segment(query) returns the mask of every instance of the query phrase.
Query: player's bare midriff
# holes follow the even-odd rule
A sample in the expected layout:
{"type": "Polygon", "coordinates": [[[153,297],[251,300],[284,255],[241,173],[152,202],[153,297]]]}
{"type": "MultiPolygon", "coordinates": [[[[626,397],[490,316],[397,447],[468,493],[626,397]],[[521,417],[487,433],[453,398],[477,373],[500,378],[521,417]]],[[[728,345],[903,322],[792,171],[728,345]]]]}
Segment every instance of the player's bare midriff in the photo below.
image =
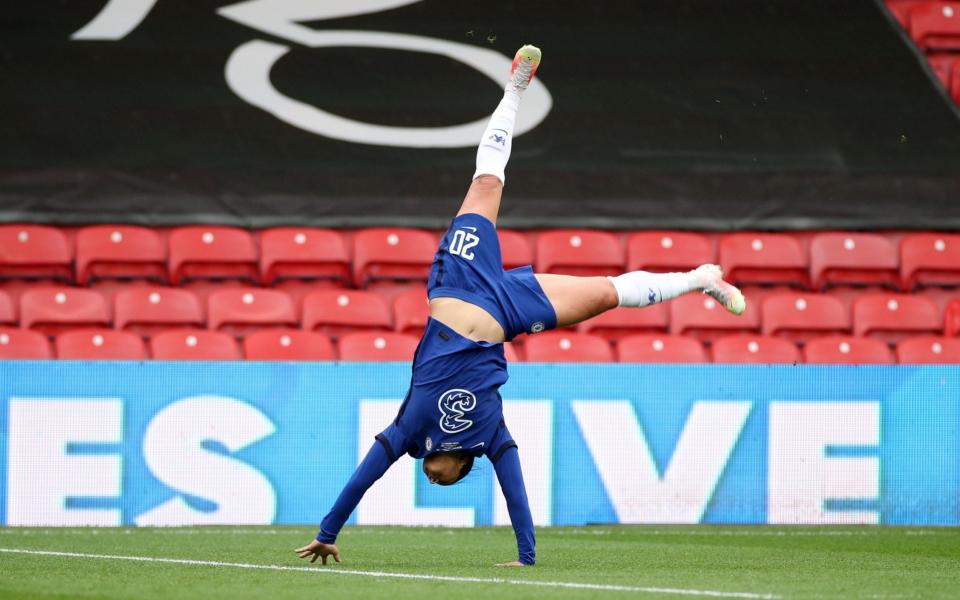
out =
{"type": "Polygon", "coordinates": [[[491,314],[478,306],[457,298],[441,297],[430,300],[431,317],[449,327],[467,339],[495,343],[505,342],[505,335],[502,327],[491,314]]]}

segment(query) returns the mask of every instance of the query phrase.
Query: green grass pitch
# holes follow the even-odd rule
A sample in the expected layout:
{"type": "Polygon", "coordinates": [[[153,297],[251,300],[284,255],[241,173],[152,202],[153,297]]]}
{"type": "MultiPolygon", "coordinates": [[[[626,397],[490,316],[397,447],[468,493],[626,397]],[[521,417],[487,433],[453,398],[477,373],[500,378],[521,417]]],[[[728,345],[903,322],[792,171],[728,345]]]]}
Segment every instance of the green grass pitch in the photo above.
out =
{"type": "Polygon", "coordinates": [[[838,527],[599,526],[538,529],[538,565],[531,568],[495,568],[492,563],[516,559],[514,539],[510,528],[443,529],[435,528],[347,527],[338,539],[343,563],[325,567],[298,560],[292,550],[310,541],[316,529],[306,527],[129,529],[58,529],[0,528],[0,599],[257,599],[350,598],[377,599],[494,598],[504,600],[527,598],[645,598],[924,599],[960,597],[960,530],[943,528],[838,527]]]}

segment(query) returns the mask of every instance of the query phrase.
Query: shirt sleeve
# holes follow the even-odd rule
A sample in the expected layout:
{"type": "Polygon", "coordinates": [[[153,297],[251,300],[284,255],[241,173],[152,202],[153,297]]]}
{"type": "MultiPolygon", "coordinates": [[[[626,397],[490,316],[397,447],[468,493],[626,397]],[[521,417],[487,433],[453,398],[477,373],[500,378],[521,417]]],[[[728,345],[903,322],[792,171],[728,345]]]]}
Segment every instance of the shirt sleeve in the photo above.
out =
{"type": "MultiPolygon", "coordinates": [[[[353,474],[338,497],[329,513],[323,518],[319,532],[316,538],[320,543],[333,544],[342,527],[365,493],[388,469],[399,457],[391,443],[389,429],[378,435],[375,442],[353,474]]],[[[399,440],[393,440],[395,444],[399,440]]]]}
{"type": "Polygon", "coordinates": [[[519,562],[529,566],[535,564],[535,541],[534,528],[520,465],[518,449],[515,444],[511,444],[504,450],[494,462],[495,469],[499,483],[507,504],[508,511],[517,541],[519,558],[519,562]]]}

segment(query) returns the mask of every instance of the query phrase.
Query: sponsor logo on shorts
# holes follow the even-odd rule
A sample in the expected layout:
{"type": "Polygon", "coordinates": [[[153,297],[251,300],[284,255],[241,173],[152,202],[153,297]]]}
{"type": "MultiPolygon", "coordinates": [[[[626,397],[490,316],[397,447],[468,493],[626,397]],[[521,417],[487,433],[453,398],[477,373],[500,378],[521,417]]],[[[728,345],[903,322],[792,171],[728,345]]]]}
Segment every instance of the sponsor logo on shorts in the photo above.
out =
{"type": "Polygon", "coordinates": [[[531,332],[533,333],[537,333],[542,332],[545,328],[545,326],[543,322],[537,322],[533,323],[531,327],[531,332]]]}
{"type": "Polygon", "coordinates": [[[433,446],[433,442],[431,438],[432,437],[427,436],[425,440],[425,447],[427,451],[431,451],[433,446]]]}

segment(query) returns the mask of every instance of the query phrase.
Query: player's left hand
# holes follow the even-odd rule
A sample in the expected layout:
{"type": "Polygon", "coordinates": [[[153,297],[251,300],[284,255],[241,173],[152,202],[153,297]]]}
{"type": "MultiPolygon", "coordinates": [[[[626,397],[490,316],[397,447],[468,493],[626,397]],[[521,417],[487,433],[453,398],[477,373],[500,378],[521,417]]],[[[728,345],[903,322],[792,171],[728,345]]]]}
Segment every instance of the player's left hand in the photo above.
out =
{"type": "Polygon", "coordinates": [[[294,550],[300,558],[306,558],[312,556],[310,562],[312,563],[316,561],[318,557],[322,559],[322,564],[326,565],[328,556],[332,556],[337,563],[341,562],[339,551],[335,544],[325,544],[316,540],[312,540],[308,545],[294,550]]]}
{"type": "Polygon", "coordinates": [[[501,567],[520,567],[527,566],[522,563],[518,561],[509,561],[511,562],[498,563],[494,566],[501,567]]]}

